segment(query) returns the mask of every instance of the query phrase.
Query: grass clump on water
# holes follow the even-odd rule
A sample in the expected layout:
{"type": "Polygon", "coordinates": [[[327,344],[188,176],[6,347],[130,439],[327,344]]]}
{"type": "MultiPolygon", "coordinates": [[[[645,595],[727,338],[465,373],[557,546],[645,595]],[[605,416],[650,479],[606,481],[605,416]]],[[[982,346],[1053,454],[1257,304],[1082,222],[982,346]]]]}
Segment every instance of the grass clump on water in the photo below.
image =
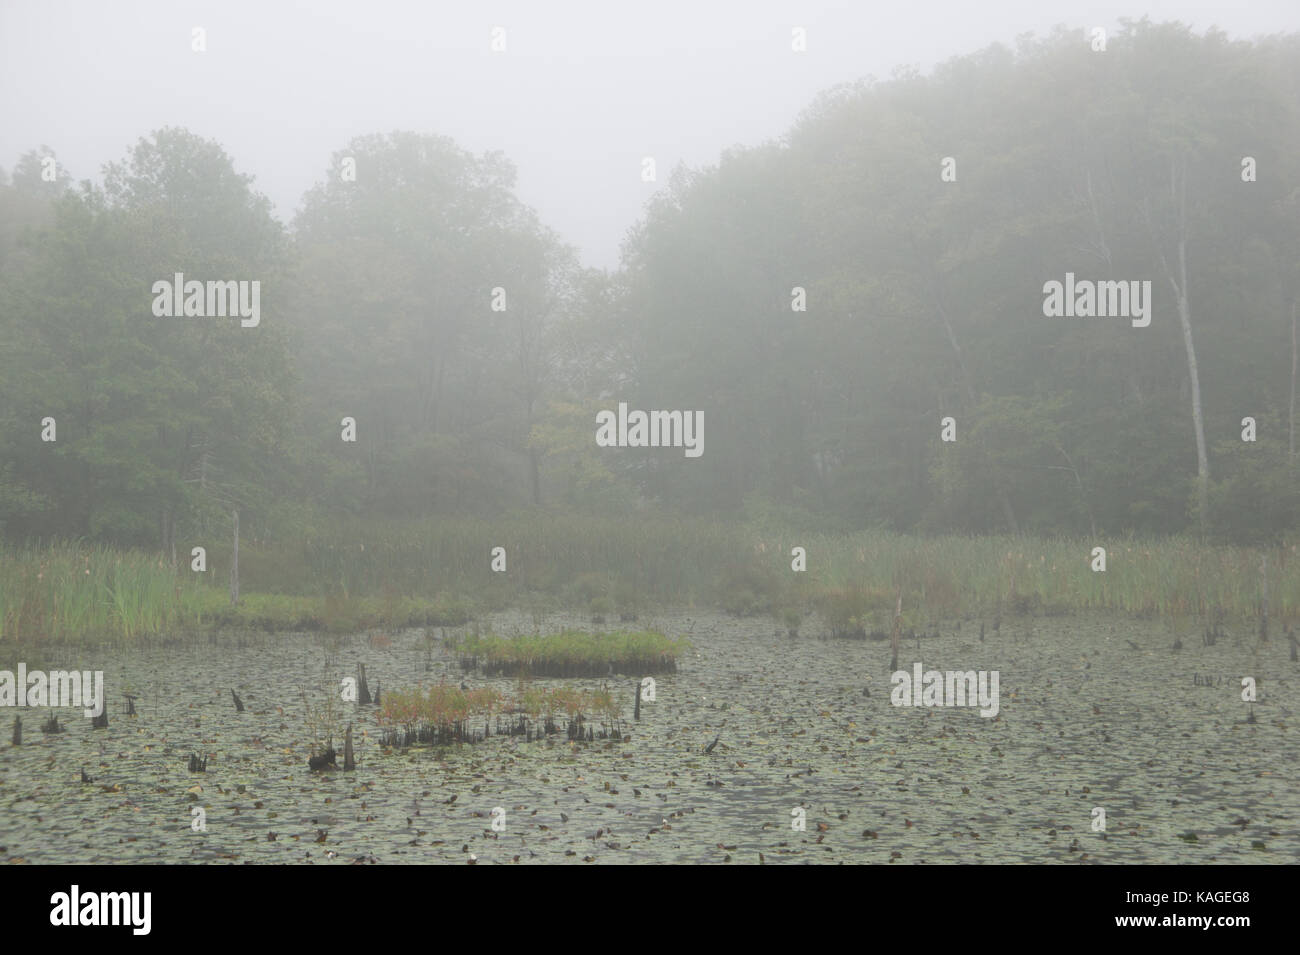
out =
{"type": "Polygon", "coordinates": [[[405,747],[418,743],[442,745],[480,742],[494,735],[525,736],[530,740],[561,732],[558,719],[564,719],[564,730],[570,739],[621,738],[621,709],[608,688],[582,689],[571,687],[540,688],[524,685],[513,698],[490,687],[467,689],[442,683],[425,689],[386,692],[380,711],[381,745],[405,747]]]}
{"type": "Polygon", "coordinates": [[[661,633],[648,631],[637,632],[589,633],[575,631],[567,631],[549,636],[525,636],[509,638],[491,634],[466,636],[455,646],[463,669],[479,669],[487,676],[599,677],[619,673],[637,676],[654,673],[676,672],[676,656],[690,646],[686,640],[671,640],[661,633]]]}

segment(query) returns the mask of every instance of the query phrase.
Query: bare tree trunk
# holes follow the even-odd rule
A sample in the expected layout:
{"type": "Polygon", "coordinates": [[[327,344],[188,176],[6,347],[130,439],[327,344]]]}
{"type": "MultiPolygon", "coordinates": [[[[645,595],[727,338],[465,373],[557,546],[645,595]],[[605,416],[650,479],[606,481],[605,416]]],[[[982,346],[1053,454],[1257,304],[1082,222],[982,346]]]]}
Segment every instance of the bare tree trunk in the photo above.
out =
{"type": "Polygon", "coordinates": [[[900,581],[898,592],[895,617],[893,623],[891,638],[891,672],[897,672],[899,650],[901,635],[901,603],[903,586],[900,581]]]}
{"type": "Polygon", "coordinates": [[[1062,445],[1058,444],[1057,449],[1067,462],[1068,470],[1073,474],[1080,497],[1082,503],[1090,523],[1090,527],[1093,538],[1097,538],[1097,531],[1095,522],[1080,475],[1072,460],[1062,445]]]}
{"type": "Polygon", "coordinates": [[[232,512],[233,524],[233,542],[230,589],[231,605],[237,606],[239,598],[239,577],[238,566],[239,544],[239,511],[235,508],[232,512]]]}
{"type": "Polygon", "coordinates": [[[1198,367],[1193,341],[1187,290],[1185,247],[1185,238],[1179,237],[1179,252],[1180,282],[1175,286],[1179,313],[1187,355],[1190,384],[1192,392],[1192,409],[1197,445],[1198,477],[1198,520],[1202,537],[1205,533],[1208,516],[1208,460],[1204,428],[1198,367]]]}
{"type": "Polygon", "coordinates": [[[1289,462],[1293,468],[1295,464],[1295,417],[1296,395],[1297,365],[1297,299],[1293,297],[1291,332],[1292,352],[1291,385],[1289,415],[1289,462]]]}
{"type": "Polygon", "coordinates": [[[1184,165],[1181,181],[1171,165],[1171,192],[1177,204],[1178,232],[1177,236],[1178,270],[1176,275],[1170,266],[1156,236],[1148,205],[1145,209],[1147,223],[1161,263],[1175,296],[1187,355],[1193,419],[1197,446],[1198,472],[1197,484],[1198,500],[1198,523],[1201,536],[1205,537],[1208,518],[1208,490],[1209,472],[1202,409],[1198,367],[1192,334],[1186,260],[1187,228],[1186,203],[1186,169],[1184,165]]]}
{"type": "Polygon", "coordinates": [[[1268,626],[1269,610],[1267,556],[1266,552],[1261,558],[1260,584],[1260,625],[1259,636],[1260,642],[1268,642],[1268,626]]]}
{"type": "Polygon", "coordinates": [[[539,507],[541,502],[539,452],[534,448],[528,448],[530,485],[533,505],[539,507]]]}

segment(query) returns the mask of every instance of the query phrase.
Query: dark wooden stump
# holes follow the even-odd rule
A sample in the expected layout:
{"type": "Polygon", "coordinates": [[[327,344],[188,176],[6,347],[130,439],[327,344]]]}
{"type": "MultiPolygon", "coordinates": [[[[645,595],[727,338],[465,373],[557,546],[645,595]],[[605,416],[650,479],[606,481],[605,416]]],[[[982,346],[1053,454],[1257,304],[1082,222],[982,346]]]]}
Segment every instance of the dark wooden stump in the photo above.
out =
{"type": "Polygon", "coordinates": [[[345,737],[344,752],[344,771],[355,771],[356,767],[354,758],[352,732],[352,725],[348,724],[345,737]]]}
{"type": "Polygon", "coordinates": [[[12,744],[15,746],[20,746],[22,742],[22,723],[21,718],[16,716],[14,723],[12,737],[12,744]]]}
{"type": "Polygon", "coordinates": [[[337,769],[336,756],[337,755],[331,744],[321,756],[314,756],[309,758],[309,768],[314,771],[322,770],[329,766],[335,766],[337,769]]]}
{"type": "Polygon", "coordinates": [[[244,712],[244,705],[239,697],[232,688],[230,692],[232,696],[236,711],[241,713],[244,712]]]}

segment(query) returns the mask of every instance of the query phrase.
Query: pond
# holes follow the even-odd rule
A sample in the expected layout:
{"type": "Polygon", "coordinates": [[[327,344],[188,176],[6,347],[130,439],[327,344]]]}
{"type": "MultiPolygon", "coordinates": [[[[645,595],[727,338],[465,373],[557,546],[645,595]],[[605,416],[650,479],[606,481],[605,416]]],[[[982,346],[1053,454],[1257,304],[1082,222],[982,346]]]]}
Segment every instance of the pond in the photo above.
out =
{"type": "MultiPolygon", "coordinates": [[[[952,622],[903,646],[898,668],[999,672],[997,717],[981,717],[979,707],[894,706],[888,642],[820,639],[814,625],[793,639],[771,620],[686,611],[643,615],[636,626],[690,639],[676,673],[655,676],[655,698],[632,720],[636,674],[597,680],[536,680],[538,686],[610,687],[624,699],[624,741],[496,736],[475,745],[383,751],[376,707],[336,702],[336,726],[353,725],[357,772],[311,772],[309,714],[364,662],[369,686],[397,689],[444,681],[516,691],[518,681],[462,672],[454,654],[416,630],[372,640],[305,635],[207,638],[171,647],[45,652],[7,646],[0,650],[0,668],[72,667],[105,671],[110,725],[98,730],[75,709],[58,710],[65,734],[42,734],[43,711],[0,708],[0,861],[11,863],[725,863],[1294,863],[1300,860],[1300,790],[1294,729],[1298,672],[1281,637],[1259,646],[1253,634],[1231,632],[1211,647],[1185,633],[1178,651],[1168,625],[1105,616],[1008,619],[981,640],[979,621],[952,622]],[[14,714],[23,715],[24,744],[7,746],[14,714]],[[1258,702],[1243,703],[1241,680],[1256,680],[1258,702]],[[189,772],[189,755],[208,756],[205,773],[189,772]],[[136,717],[125,716],[124,691],[136,694],[136,717]]],[[[533,633],[533,618],[508,612],[479,622],[499,633],[533,633]]],[[[591,625],[576,617],[555,615],[540,622],[543,633],[591,625]]]]}

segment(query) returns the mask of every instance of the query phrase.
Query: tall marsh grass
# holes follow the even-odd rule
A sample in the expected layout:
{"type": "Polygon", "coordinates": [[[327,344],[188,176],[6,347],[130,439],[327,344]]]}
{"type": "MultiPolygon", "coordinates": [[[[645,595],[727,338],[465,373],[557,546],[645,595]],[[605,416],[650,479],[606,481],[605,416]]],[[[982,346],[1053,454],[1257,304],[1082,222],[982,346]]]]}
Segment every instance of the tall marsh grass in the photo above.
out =
{"type": "Polygon", "coordinates": [[[905,625],[923,626],[939,619],[1000,613],[1108,611],[1188,619],[1217,614],[1245,619],[1259,613],[1262,556],[1267,556],[1269,614],[1282,622],[1300,617],[1300,561],[1293,543],[1271,548],[1205,546],[1186,538],[1070,540],[1023,537],[910,537],[888,533],[810,534],[672,517],[605,518],[545,514],[484,521],[457,519],[408,523],[355,522],[293,540],[250,543],[241,548],[242,603],[230,608],[220,544],[209,549],[209,572],[194,574],[184,561],[178,571],[154,555],[71,542],[16,549],[0,545],[0,641],[123,640],[212,627],[351,632],[374,627],[458,625],[478,610],[526,606],[539,599],[569,610],[700,606],[744,613],[779,613],[792,619],[815,608],[836,627],[889,630],[901,589],[905,625]],[[1090,569],[1094,545],[1107,548],[1107,570],[1101,574],[1090,569]],[[491,548],[506,548],[507,573],[491,571],[491,548]],[[807,549],[807,573],[791,571],[793,546],[807,549]]]}
{"type": "Polygon", "coordinates": [[[156,634],[187,625],[201,625],[204,617],[220,606],[221,592],[172,571],[171,566],[154,555],[75,543],[59,543],[15,552],[0,546],[0,641],[28,642],[51,638],[94,638],[100,640],[130,640],[146,634],[156,634]]]}
{"type": "MultiPolygon", "coordinates": [[[[855,595],[869,619],[892,618],[901,587],[904,614],[918,625],[942,618],[1024,612],[1061,613],[1100,611],[1189,619],[1220,613],[1237,618],[1256,617],[1260,608],[1262,557],[1267,556],[1269,613],[1273,616],[1292,620],[1300,610],[1300,565],[1295,544],[1266,549],[1228,546],[1205,546],[1185,538],[1154,540],[1121,539],[1088,541],[1018,537],[956,537],[922,538],[874,533],[815,538],[797,542],[808,549],[809,580],[803,592],[815,603],[836,595],[855,595]],[[1106,571],[1093,571],[1093,546],[1106,548],[1106,571]]],[[[760,555],[785,544],[761,540],[755,545],[760,555]]]]}

